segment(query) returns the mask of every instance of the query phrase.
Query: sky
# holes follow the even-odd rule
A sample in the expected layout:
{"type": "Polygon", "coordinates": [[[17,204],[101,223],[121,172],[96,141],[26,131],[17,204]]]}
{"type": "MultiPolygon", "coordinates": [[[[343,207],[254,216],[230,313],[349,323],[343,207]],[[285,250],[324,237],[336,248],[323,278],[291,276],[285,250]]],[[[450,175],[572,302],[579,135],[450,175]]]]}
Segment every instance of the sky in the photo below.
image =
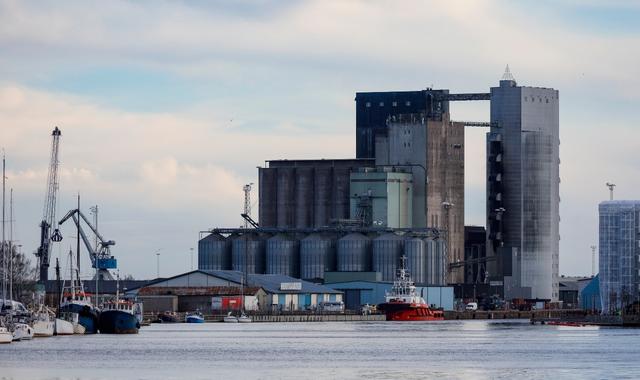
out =
{"type": "MultiPolygon", "coordinates": [[[[527,0],[523,1],[274,1],[0,1],[0,145],[7,155],[7,189],[14,188],[14,238],[29,254],[37,249],[43,209],[52,129],[57,126],[62,130],[58,219],[74,206],[79,192],[84,213],[93,205],[99,205],[99,228],[105,238],[117,241],[111,252],[119,259],[120,274],[154,279],[159,252],[161,277],[191,270],[191,247],[196,251],[199,232],[214,227],[234,227],[242,224],[243,184],[257,181],[257,167],[274,158],[347,158],[355,156],[355,92],[447,88],[454,92],[484,92],[497,85],[507,63],[519,85],[552,87],[560,91],[561,216],[560,274],[591,275],[591,245],[597,244],[597,204],[609,197],[606,181],[616,182],[616,199],[638,199],[640,156],[640,48],[640,4],[634,1],[527,0]]],[[[485,157],[483,128],[466,128],[465,224],[484,225],[485,157]]],[[[452,103],[452,120],[489,121],[489,102],[452,103]]],[[[74,229],[65,224],[62,231],[64,239],[52,252],[66,265],[65,254],[73,244],[74,229]]],[[[93,276],[85,253],[82,268],[83,278],[93,276]]]]}

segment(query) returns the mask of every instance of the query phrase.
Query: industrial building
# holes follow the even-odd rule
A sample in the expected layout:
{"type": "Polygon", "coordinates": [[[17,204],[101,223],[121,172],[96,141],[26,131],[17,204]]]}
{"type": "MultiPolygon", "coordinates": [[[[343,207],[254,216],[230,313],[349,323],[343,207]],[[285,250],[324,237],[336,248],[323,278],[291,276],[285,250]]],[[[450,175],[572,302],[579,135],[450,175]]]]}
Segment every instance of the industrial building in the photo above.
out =
{"type": "Polygon", "coordinates": [[[491,87],[491,126],[487,138],[487,247],[489,280],[503,283],[505,299],[521,298],[557,300],[559,295],[558,283],[559,225],[559,105],[558,91],[550,88],[528,87],[519,86],[507,70],[498,87],[491,87]]]}
{"type": "Polygon", "coordinates": [[[322,282],[326,272],[345,271],[352,273],[380,272],[382,282],[393,278],[400,256],[417,248],[421,258],[410,270],[418,282],[427,280],[435,285],[464,284],[455,289],[461,297],[499,294],[508,299],[520,298],[557,300],[559,296],[558,279],[559,219],[559,145],[558,90],[518,86],[507,68],[500,84],[486,93],[451,94],[447,89],[356,93],[356,159],[272,160],[259,169],[259,222],[249,221],[255,230],[213,229],[199,243],[199,268],[209,270],[233,269],[251,273],[279,274],[322,282]],[[466,126],[487,127],[487,227],[464,231],[464,130],[466,126]],[[491,100],[491,122],[457,122],[450,119],[449,102],[491,100]]]}
{"type": "Polygon", "coordinates": [[[188,311],[199,310],[203,312],[223,312],[227,310],[237,310],[243,303],[248,310],[277,311],[313,310],[322,302],[342,302],[342,296],[341,292],[328,287],[282,275],[249,274],[245,276],[240,271],[219,271],[194,270],[186,273],[149,283],[142,287],[130,290],[128,294],[137,296],[143,303],[145,311],[188,311]],[[245,277],[244,289],[240,289],[245,277]]]}
{"type": "Polygon", "coordinates": [[[275,160],[267,161],[265,167],[259,167],[259,222],[261,227],[301,228],[324,227],[330,225],[332,220],[350,219],[350,173],[361,168],[375,166],[375,159],[320,159],[318,160],[275,160]]]}
{"type": "Polygon", "coordinates": [[[622,200],[600,202],[599,207],[599,277],[601,308],[603,314],[616,314],[627,306],[640,301],[640,201],[622,200]]]}
{"type": "Polygon", "coordinates": [[[465,234],[464,239],[464,253],[465,275],[464,284],[482,284],[487,282],[486,272],[487,274],[486,237],[486,229],[482,226],[465,226],[464,229],[465,234]]]}

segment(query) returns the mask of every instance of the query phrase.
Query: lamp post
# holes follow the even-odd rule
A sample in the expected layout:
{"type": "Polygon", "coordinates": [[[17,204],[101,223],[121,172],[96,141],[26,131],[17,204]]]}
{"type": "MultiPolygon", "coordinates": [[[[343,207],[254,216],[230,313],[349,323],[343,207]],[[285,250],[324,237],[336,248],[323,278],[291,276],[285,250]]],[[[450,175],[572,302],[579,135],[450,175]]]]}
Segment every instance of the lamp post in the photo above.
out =
{"type": "Polygon", "coordinates": [[[161,277],[160,276],[160,253],[161,249],[157,249],[155,255],[156,253],[157,259],[157,278],[161,277]]]}

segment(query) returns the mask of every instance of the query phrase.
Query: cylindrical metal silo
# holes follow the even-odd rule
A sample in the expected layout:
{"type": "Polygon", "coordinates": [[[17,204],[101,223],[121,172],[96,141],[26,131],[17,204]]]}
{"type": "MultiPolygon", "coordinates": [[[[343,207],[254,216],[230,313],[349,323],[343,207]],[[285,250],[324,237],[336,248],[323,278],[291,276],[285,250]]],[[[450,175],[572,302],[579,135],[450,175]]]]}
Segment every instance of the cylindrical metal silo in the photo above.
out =
{"type": "Polygon", "coordinates": [[[230,242],[221,235],[219,234],[210,234],[198,242],[198,269],[203,270],[227,270],[231,269],[231,251],[230,242]]]}
{"type": "Polygon", "coordinates": [[[336,219],[345,219],[350,217],[349,203],[350,203],[349,191],[350,181],[350,168],[339,168],[337,167],[333,169],[333,210],[331,218],[336,219]]]}
{"type": "Polygon", "coordinates": [[[232,270],[244,272],[251,274],[265,274],[265,245],[264,238],[256,234],[249,233],[233,238],[232,243],[232,270]]]}
{"type": "Polygon", "coordinates": [[[284,228],[294,227],[295,207],[295,195],[294,191],[295,187],[295,169],[292,167],[282,167],[277,169],[277,208],[276,212],[277,216],[277,227],[284,228]]]}
{"type": "Polygon", "coordinates": [[[324,271],[335,271],[335,240],[327,235],[315,234],[311,234],[300,241],[300,278],[309,280],[318,279],[324,279],[324,271]]]}
{"type": "Polygon", "coordinates": [[[436,263],[435,272],[435,284],[443,286],[446,285],[447,269],[447,265],[446,254],[447,256],[446,248],[447,246],[445,240],[441,239],[434,240],[435,252],[435,259],[436,263]]]}
{"type": "Polygon", "coordinates": [[[266,274],[280,274],[290,276],[295,278],[299,278],[299,244],[298,240],[283,234],[278,234],[268,239],[266,245],[266,274]]]}
{"type": "Polygon", "coordinates": [[[274,168],[260,168],[259,171],[259,224],[263,227],[277,227],[277,222],[276,208],[277,204],[277,170],[274,168]]]}
{"type": "Polygon", "coordinates": [[[410,237],[404,240],[404,254],[407,259],[407,268],[413,280],[417,284],[428,284],[427,265],[427,250],[425,242],[423,239],[416,237],[410,237]]]}
{"type": "Polygon", "coordinates": [[[404,239],[396,234],[390,233],[379,236],[374,239],[372,245],[373,249],[372,262],[372,270],[381,273],[382,281],[393,281],[396,276],[396,271],[399,266],[400,258],[402,254],[404,239]]]}
{"type": "Polygon", "coordinates": [[[322,227],[327,225],[331,214],[330,203],[332,196],[332,169],[329,167],[316,167],[314,175],[314,227],[322,227]]]}
{"type": "Polygon", "coordinates": [[[427,283],[433,285],[446,285],[446,271],[445,248],[445,242],[441,239],[426,239],[425,243],[427,250],[427,283]]]}
{"type": "Polygon", "coordinates": [[[301,167],[296,168],[295,185],[295,201],[296,205],[295,210],[295,226],[298,228],[308,228],[313,226],[313,196],[314,172],[312,167],[301,167]]]}
{"type": "Polygon", "coordinates": [[[337,271],[371,271],[371,239],[359,233],[352,233],[343,237],[337,241],[337,271]]]}

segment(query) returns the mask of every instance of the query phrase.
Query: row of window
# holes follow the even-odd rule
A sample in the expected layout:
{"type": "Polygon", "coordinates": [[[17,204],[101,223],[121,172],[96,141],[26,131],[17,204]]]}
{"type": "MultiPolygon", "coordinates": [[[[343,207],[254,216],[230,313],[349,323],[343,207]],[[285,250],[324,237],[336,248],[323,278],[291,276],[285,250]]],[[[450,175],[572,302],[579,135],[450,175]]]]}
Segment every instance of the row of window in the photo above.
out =
{"type": "MultiPolygon", "coordinates": [[[[396,107],[398,106],[398,102],[394,101],[392,103],[392,107],[396,107]]],[[[411,102],[409,101],[405,101],[405,106],[409,107],[410,105],[411,107],[411,102]]],[[[371,102],[366,102],[365,105],[368,108],[372,107],[371,106],[371,102]]],[[[385,105],[385,103],[383,102],[379,102],[379,107],[384,107],[385,105]]]]}
{"type": "MultiPolygon", "coordinates": [[[[530,99],[531,99],[531,102],[535,102],[536,100],[536,98],[532,96],[530,99]]],[[[529,98],[530,97],[525,96],[524,99],[525,102],[527,102],[529,98]]],[[[549,103],[549,98],[545,97],[545,102],[548,103],[549,103]]],[[[542,102],[542,98],[540,97],[538,97],[538,100],[541,104],[542,102]]]]}

